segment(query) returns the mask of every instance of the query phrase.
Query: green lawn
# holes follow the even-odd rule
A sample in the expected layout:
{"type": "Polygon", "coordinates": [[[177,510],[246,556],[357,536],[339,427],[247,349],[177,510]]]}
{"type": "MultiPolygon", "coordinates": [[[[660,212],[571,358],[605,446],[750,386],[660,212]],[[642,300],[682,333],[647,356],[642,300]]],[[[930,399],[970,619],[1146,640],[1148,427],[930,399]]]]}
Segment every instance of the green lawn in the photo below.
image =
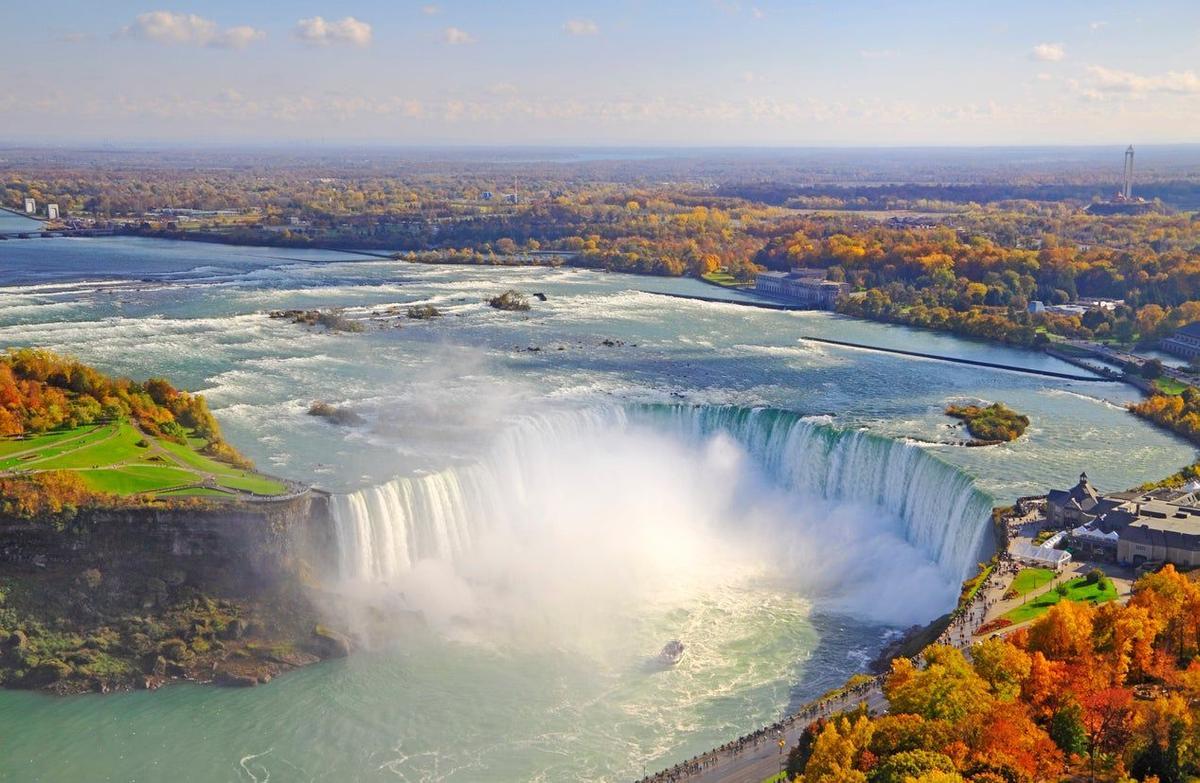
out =
{"type": "Polygon", "coordinates": [[[82,432],[76,428],[66,430],[58,430],[26,438],[8,438],[0,439],[0,458],[19,452],[23,452],[33,449],[44,449],[64,439],[79,436],[82,432]]]}
{"type": "Polygon", "coordinates": [[[1019,595],[1024,595],[1049,583],[1054,578],[1054,570],[1041,568],[1024,568],[1015,577],[1011,588],[1019,595]]]}
{"type": "Polygon", "coordinates": [[[16,443],[20,445],[16,448],[8,448],[7,453],[12,456],[0,459],[0,470],[31,467],[35,463],[97,442],[114,433],[116,424],[93,428],[81,428],[52,433],[23,441],[8,439],[0,440],[6,446],[16,443]]]}
{"type": "Polygon", "coordinates": [[[702,275],[702,279],[708,282],[725,287],[743,287],[747,285],[739,281],[727,272],[713,272],[702,275]]]}
{"type": "Polygon", "coordinates": [[[69,450],[62,454],[48,459],[44,458],[26,463],[22,466],[44,470],[64,470],[100,467],[127,462],[138,461],[148,455],[148,449],[137,445],[143,438],[132,425],[126,422],[118,424],[114,436],[112,428],[106,428],[108,432],[105,437],[98,437],[91,445],[81,449],[69,450]]]}
{"type": "Polygon", "coordinates": [[[190,437],[186,445],[144,435],[129,421],[100,426],[90,426],[44,434],[25,440],[0,438],[0,470],[76,470],[92,490],[124,495],[163,491],[162,495],[181,496],[231,497],[238,491],[261,495],[273,495],[287,493],[286,484],[216,460],[198,452],[207,444],[204,440],[190,437]],[[183,486],[203,484],[208,477],[209,473],[219,486],[232,491],[223,493],[219,488],[197,487],[170,491],[183,486]]]}
{"type": "Polygon", "coordinates": [[[137,465],[124,467],[93,470],[81,470],[77,473],[93,491],[125,495],[149,492],[193,483],[197,481],[197,475],[175,468],[137,465]]]}
{"type": "MultiPolygon", "coordinates": [[[[1098,604],[1116,600],[1117,594],[1111,580],[1107,579],[1091,584],[1087,584],[1084,577],[1079,577],[1066,583],[1068,590],[1064,600],[1078,601],[1098,604]]],[[[1024,604],[1009,611],[1003,617],[1015,624],[1034,619],[1044,613],[1055,604],[1064,599],[1055,589],[1050,589],[1024,604]]]]}
{"type": "Polygon", "coordinates": [[[1154,380],[1153,385],[1160,391],[1165,394],[1172,395],[1182,394],[1188,385],[1177,380],[1165,377],[1161,377],[1154,380]]]}
{"type": "Polygon", "coordinates": [[[270,495],[283,494],[287,492],[287,487],[280,482],[255,474],[243,472],[240,476],[222,476],[217,478],[217,483],[221,486],[245,491],[260,495],[270,495]]]}

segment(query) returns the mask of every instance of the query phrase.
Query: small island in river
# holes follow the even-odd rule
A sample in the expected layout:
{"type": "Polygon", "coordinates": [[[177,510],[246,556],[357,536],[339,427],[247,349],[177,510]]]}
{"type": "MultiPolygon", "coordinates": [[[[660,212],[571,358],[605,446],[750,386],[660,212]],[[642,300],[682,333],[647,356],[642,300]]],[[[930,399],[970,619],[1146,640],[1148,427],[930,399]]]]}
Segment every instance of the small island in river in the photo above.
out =
{"type": "Polygon", "coordinates": [[[978,446],[995,444],[1014,441],[1024,433],[1030,422],[1029,418],[1012,410],[1002,403],[997,402],[987,406],[967,405],[949,405],[945,410],[946,415],[962,420],[973,439],[968,445],[978,446]]]}

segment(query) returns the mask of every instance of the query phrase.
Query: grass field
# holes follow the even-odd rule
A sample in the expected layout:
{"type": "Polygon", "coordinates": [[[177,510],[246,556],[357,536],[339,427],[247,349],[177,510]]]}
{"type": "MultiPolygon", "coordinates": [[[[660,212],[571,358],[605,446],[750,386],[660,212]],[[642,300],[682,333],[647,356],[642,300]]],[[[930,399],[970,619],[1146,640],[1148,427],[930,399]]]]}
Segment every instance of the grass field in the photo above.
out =
{"type": "Polygon", "coordinates": [[[1153,384],[1157,389],[1165,394],[1172,395],[1182,394],[1184,390],[1188,387],[1185,383],[1166,377],[1161,377],[1154,380],[1153,384]]]}
{"type": "Polygon", "coordinates": [[[1014,578],[1011,589],[1019,595],[1024,595],[1049,583],[1053,578],[1055,573],[1052,569],[1038,568],[1024,568],[1014,578]]]}
{"type": "Polygon", "coordinates": [[[746,284],[738,281],[730,274],[723,272],[711,272],[701,276],[706,281],[724,287],[736,288],[746,286],[746,284]]]}
{"type": "Polygon", "coordinates": [[[205,440],[193,437],[184,445],[144,434],[132,422],[123,421],[53,432],[26,439],[0,439],[0,470],[36,471],[63,470],[76,471],[92,490],[122,495],[151,494],[169,497],[235,497],[240,493],[259,495],[278,495],[288,491],[284,484],[271,478],[218,461],[198,452],[206,445],[205,440]]]}
{"type": "Polygon", "coordinates": [[[1111,581],[1106,579],[1090,584],[1086,582],[1085,577],[1079,577],[1065,583],[1067,587],[1066,597],[1059,595],[1056,589],[1050,589],[1024,604],[1009,611],[1003,617],[1015,624],[1034,619],[1043,614],[1061,600],[1077,601],[1098,604],[1109,602],[1117,598],[1116,590],[1111,581]]]}

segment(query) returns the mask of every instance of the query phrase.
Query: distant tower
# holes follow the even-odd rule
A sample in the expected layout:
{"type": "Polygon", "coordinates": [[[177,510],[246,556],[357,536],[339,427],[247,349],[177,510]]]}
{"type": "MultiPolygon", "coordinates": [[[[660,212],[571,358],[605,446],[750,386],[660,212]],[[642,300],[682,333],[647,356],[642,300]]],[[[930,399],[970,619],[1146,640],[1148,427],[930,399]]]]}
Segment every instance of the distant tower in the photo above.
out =
{"type": "Polygon", "coordinates": [[[1124,171],[1124,184],[1122,194],[1123,198],[1127,201],[1132,200],[1132,183],[1134,167],[1134,150],[1131,144],[1125,152],[1124,171]]]}

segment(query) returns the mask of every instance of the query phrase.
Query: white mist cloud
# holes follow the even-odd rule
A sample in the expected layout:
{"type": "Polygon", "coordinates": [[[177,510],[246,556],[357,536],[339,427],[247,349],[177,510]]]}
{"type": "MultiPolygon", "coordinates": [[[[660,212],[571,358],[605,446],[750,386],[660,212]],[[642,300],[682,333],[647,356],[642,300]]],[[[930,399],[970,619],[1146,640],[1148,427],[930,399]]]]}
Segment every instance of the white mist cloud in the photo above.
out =
{"type": "Polygon", "coordinates": [[[1064,45],[1061,43],[1040,43],[1034,47],[1031,53],[1032,58],[1039,61],[1050,62],[1056,62],[1064,60],[1066,56],[1064,45]]]}
{"type": "Polygon", "coordinates": [[[373,34],[371,25],[349,16],[337,21],[328,21],[320,16],[298,20],[294,30],[295,37],[308,44],[323,46],[333,44],[345,44],[360,47],[370,46],[373,34]]]}
{"type": "Polygon", "coordinates": [[[223,29],[214,21],[194,14],[186,14],[160,10],[138,15],[133,23],[119,30],[118,36],[164,44],[193,45],[214,48],[243,49],[255,42],[266,38],[264,31],[248,26],[239,26],[223,29]]]}
{"type": "Polygon", "coordinates": [[[475,43],[477,39],[469,33],[457,27],[452,26],[446,28],[443,32],[443,38],[444,42],[450,45],[463,45],[475,43]]]}
{"type": "Polygon", "coordinates": [[[1169,71],[1163,74],[1147,76],[1127,71],[1112,69],[1097,65],[1091,65],[1087,69],[1090,79],[1084,87],[1085,91],[1090,90],[1092,95],[1123,94],[1136,96],[1152,93],[1162,93],[1178,95],[1189,95],[1200,94],[1200,77],[1193,71],[1169,71]]]}
{"type": "Polygon", "coordinates": [[[563,24],[563,29],[569,34],[575,36],[587,36],[599,34],[599,27],[595,21],[588,19],[571,19],[563,24]]]}

